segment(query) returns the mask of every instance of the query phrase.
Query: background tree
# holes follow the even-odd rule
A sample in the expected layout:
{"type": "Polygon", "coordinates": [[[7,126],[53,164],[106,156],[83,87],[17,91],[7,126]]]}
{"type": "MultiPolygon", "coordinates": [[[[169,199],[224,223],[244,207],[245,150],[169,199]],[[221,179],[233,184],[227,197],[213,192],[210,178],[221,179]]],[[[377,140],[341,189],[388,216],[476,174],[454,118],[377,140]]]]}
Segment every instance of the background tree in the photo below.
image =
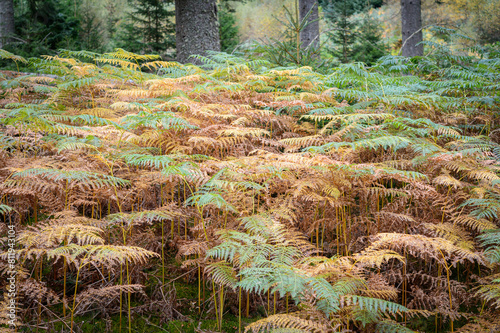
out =
{"type": "Polygon", "coordinates": [[[421,7],[421,0],[401,0],[401,4],[402,44],[402,55],[406,57],[421,56],[423,55],[422,34],[421,7]]]}
{"type": "Polygon", "coordinates": [[[378,0],[369,1],[359,0],[322,0],[321,3],[325,14],[325,18],[331,23],[332,29],[327,35],[332,45],[328,48],[330,53],[344,63],[351,61],[356,61],[373,62],[378,59],[378,55],[382,56],[384,52],[374,52],[374,50],[383,50],[384,46],[380,45],[380,35],[378,27],[375,21],[369,18],[367,13],[361,22],[355,19],[355,15],[365,12],[371,8],[376,8],[382,6],[382,1],[378,0]]]}
{"type": "Polygon", "coordinates": [[[175,0],[176,26],[176,38],[177,60],[182,63],[186,63],[191,55],[204,54],[209,50],[220,51],[220,44],[217,3],[216,0],[175,0]]]}
{"type": "Polygon", "coordinates": [[[38,56],[44,54],[54,54],[56,49],[77,49],[82,48],[81,38],[80,34],[81,30],[80,21],[78,17],[78,13],[73,6],[68,6],[67,3],[59,0],[23,0],[14,2],[15,26],[16,34],[19,38],[18,42],[12,44],[8,46],[8,50],[13,51],[18,54],[24,56],[38,56]]]}
{"type": "Polygon", "coordinates": [[[9,37],[13,35],[15,31],[14,22],[14,9],[13,0],[0,0],[0,48],[2,48],[4,44],[8,43],[9,37]]]}
{"type": "Polygon", "coordinates": [[[328,20],[334,24],[334,30],[328,34],[329,38],[333,41],[334,45],[330,49],[331,54],[340,59],[341,62],[346,63],[352,58],[352,50],[355,40],[355,25],[351,18],[351,16],[359,10],[356,2],[346,0],[336,1],[329,1],[329,2],[325,8],[325,15],[328,20]]]}
{"type": "Polygon", "coordinates": [[[479,40],[483,43],[492,43],[500,41],[500,0],[448,0],[447,3],[463,17],[468,19],[470,22],[457,22],[460,24],[470,27],[472,31],[476,33],[479,40]]]}
{"type": "MultiPolygon", "coordinates": [[[[274,64],[281,66],[310,66],[316,68],[327,68],[329,61],[321,61],[319,47],[305,47],[301,40],[302,32],[307,25],[308,16],[301,17],[299,5],[299,1],[294,1],[293,6],[282,6],[285,13],[283,20],[275,16],[275,20],[283,26],[284,30],[281,38],[269,38],[266,43],[255,43],[252,50],[257,58],[264,58],[274,64]]],[[[311,13],[309,11],[306,15],[311,13]]]]}
{"type": "Polygon", "coordinates": [[[364,13],[362,19],[360,20],[356,36],[356,41],[352,49],[352,57],[354,60],[363,62],[369,65],[375,64],[377,60],[388,53],[388,47],[382,38],[380,26],[379,22],[372,18],[368,13],[364,13]]]}
{"type": "Polygon", "coordinates": [[[173,53],[175,45],[175,39],[174,35],[175,27],[173,21],[174,12],[172,6],[174,0],[136,0],[131,2],[132,10],[128,17],[129,20],[123,25],[124,31],[121,35],[122,39],[120,46],[121,47],[134,52],[159,53],[173,53]]]}
{"type": "Polygon", "coordinates": [[[319,45],[319,28],[318,5],[319,5],[317,0],[300,0],[299,2],[300,22],[304,19],[309,12],[311,12],[307,20],[308,24],[304,27],[300,33],[300,39],[303,47],[308,47],[312,43],[315,48],[319,45]]]}
{"type": "Polygon", "coordinates": [[[219,5],[218,17],[219,19],[219,32],[221,47],[221,51],[231,53],[239,43],[239,35],[238,28],[236,25],[235,8],[227,1],[222,1],[219,5]]]}

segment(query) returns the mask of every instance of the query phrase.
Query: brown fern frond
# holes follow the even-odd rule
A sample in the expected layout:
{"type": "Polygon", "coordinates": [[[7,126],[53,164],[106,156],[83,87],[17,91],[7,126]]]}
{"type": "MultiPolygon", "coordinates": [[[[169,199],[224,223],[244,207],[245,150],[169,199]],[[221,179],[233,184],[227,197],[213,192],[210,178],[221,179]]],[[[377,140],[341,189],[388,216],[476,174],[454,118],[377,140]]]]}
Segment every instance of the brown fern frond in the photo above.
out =
{"type": "Polygon", "coordinates": [[[0,328],[0,333],[14,333],[18,331],[17,326],[20,322],[19,318],[16,314],[19,310],[18,305],[12,304],[6,300],[2,300],[0,303],[0,325],[3,325],[0,328]]]}
{"type": "Polygon", "coordinates": [[[59,296],[52,290],[46,287],[46,283],[40,282],[32,278],[27,279],[18,283],[18,293],[24,297],[24,304],[28,306],[28,303],[38,302],[42,302],[46,304],[51,305],[60,302],[59,296]]]}
{"type": "Polygon", "coordinates": [[[200,241],[195,240],[191,241],[188,241],[180,242],[180,246],[179,244],[178,249],[177,258],[179,259],[183,257],[181,256],[189,256],[195,254],[199,257],[204,257],[209,248],[209,244],[204,241],[200,241]]]}
{"type": "Polygon", "coordinates": [[[104,307],[114,300],[117,300],[121,294],[126,293],[137,293],[145,295],[144,290],[144,286],[139,284],[132,284],[128,285],[118,285],[100,288],[90,288],[80,293],[76,297],[76,314],[85,310],[90,306],[95,305],[99,305],[100,307],[104,307]]]}
{"type": "Polygon", "coordinates": [[[459,247],[447,240],[442,238],[433,238],[420,235],[414,235],[394,233],[383,233],[375,235],[373,243],[366,249],[370,251],[387,248],[396,251],[401,251],[404,249],[410,255],[427,260],[433,259],[439,262],[446,260],[451,260],[453,265],[457,263],[465,260],[482,263],[484,259],[478,254],[459,247]]]}
{"type": "Polygon", "coordinates": [[[445,174],[437,177],[433,179],[433,183],[439,185],[447,186],[449,187],[451,186],[456,189],[464,186],[462,182],[451,176],[447,174],[445,174]]]}

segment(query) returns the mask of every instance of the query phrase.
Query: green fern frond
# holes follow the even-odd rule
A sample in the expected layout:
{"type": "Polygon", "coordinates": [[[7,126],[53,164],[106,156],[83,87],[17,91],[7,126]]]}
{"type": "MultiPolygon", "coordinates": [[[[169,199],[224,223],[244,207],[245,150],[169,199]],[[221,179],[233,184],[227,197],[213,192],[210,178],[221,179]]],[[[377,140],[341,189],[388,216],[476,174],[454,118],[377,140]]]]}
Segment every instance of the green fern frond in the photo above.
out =
{"type": "Polygon", "coordinates": [[[356,305],[362,310],[366,310],[372,313],[389,313],[393,315],[399,315],[404,313],[408,311],[407,308],[399,304],[377,298],[373,298],[361,296],[353,295],[346,297],[346,301],[356,305]]]}
{"type": "Polygon", "coordinates": [[[74,89],[78,89],[83,87],[85,86],[89,86],[95,83],[99,79],[95,77],[88,77],[86,78],[76,79],[76,80],[65,82],[67,83],[62,83],[58,85],[58,88],[62,90],[74,89]]]}
{"type": "Polygon", "coordinates": [[[412,140],[404,137],[398,136],[385,136],[381,137],[372,139],[368,139],[352,142],[334,142],[323,145],[318,147],[314,147],[306,148],[307,150],[312,152],[323,153],[328,152],[332,150],[337,150],[343,147],[349,147],[354,150],[361,149],[359,148],[376,150],[382,148],[386,150],[390,148],[393,152],[407,147],[412,144],[412,140]]]}
{"type": "Polygon", "coordinates": [[[225,286],[234,290],[238,281],[236,274],[231,264],[222,261],[215,263],[211,264],[205,269],[206,273],[210,275],[215,283],[225,286]]]}

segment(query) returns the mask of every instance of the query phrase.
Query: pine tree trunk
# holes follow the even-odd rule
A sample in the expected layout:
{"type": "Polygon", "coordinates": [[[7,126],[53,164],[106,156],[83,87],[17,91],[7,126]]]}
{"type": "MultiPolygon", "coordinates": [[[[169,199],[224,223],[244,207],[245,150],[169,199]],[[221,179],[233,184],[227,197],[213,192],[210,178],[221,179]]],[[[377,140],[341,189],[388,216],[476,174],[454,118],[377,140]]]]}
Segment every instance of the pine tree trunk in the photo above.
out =
{"type": "Polygon", "coordinates": [[[14,11],[13,0],[0,0],[0,48],[1,48],[10,41],[9,37],[13,35],[15,31],[14,30],[14,11]]]}
{"type": "Polygon", "coordinates": [[[217,0],[175,0],[176,24],[176,37],[177,61],[182,63],[191,62],[196,62],[192,59],[188,60],[189,56],[199,54],[204,55],[206,51],[211,50],[216,51],[220,51],[219,27],[218,23],[217,4],[217,0]]]}
{"type": "Polygon", "coordinates": [[[421,0],[401,0],[402,38],[402,55],[406,57],[421,56],[423,55],[423,44],[416,45],[422,41],[421,2],[421,0]]]}
{"type": "Polygon", "coordinates": [[[312,9],[311,14],[308,19],[309,24],[300,32],[300,38],[302,45],[302,47],[306,48],[312,43],[315,48],[319,45],[319,32],[318,9],[318,0],[300,0],[299,3],[300,20],[302,21],[307,14],[312,9]]]}

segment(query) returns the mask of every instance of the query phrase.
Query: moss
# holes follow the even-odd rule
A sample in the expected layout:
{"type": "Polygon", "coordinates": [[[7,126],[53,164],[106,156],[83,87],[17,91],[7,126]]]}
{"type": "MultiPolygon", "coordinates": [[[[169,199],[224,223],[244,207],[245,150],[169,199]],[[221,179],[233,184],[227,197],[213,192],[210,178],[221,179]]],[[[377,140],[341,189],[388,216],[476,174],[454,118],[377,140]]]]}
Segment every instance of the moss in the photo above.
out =
{"type": "MultiPolygon", "coordinates": [[[[173,320],[160,325],[158,318],[152,317],[147,319],[143,317],[137,317],[132,320],[132,332],[141,333],[155,333],[159,332],[184,333],[195,333],[198,327],[203,330],[217,330],[217,324],[215,319],[210,319],[202,320],[200,325],[198,322],[195,313],[192,317],[188,317],[191,321],[173,320]]],[[[120,331],[119,315],[114,315],[111,319],[111,330],[106,332],[106,321],[101,318],[96,318],[91,314],[84,316],[79,316],[75,318],[75,324],[80,327],[83,333],[92,333],[99,332],[118,333],[123,332],[128,330],[128,323],[126,313],[122,317],[122,323],[120,331]]],[[[238,317],[231,315],[225,315],[223,319],[222,332],[231,333],[238,332],[238,317]]],[[[68,328],[60,322],[53,326],[53,331],[60,332],[68,328]]],[[[21,332],[30,332],[37,333],[46,332],[46,329],[22,329],[21,332]]],[[[242,328],[257,319],[242,318],[242,328]]],[[[42,323],[42,328],[47,325],[42,323]]]]}

